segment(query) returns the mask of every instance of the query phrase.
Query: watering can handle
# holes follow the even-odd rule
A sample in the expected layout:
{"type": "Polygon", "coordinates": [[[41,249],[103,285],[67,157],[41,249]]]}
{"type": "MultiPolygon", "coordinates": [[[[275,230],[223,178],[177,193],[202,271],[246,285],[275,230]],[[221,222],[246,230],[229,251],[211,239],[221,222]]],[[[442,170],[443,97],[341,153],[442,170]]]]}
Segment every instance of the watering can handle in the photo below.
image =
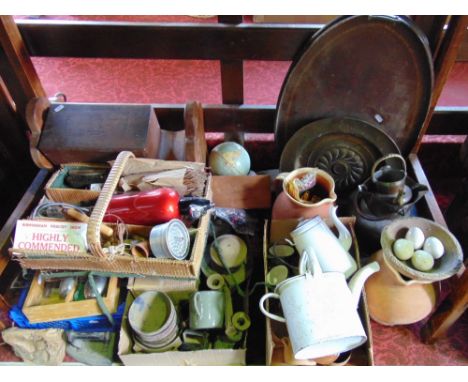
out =
{"type": "Polygon", "coordinates": [[[405,160],[401,155],[397,154],[389,154],[377,160],[374,164],[371,171],[371,176],[373,183],[377,182],[377,180],[375,177],[375,172],[380,164],[381,163],[386,160],[394,158],[400,159],[403,164],[403,169],[405,174],[407,173],[407,169],[405,160]]]}
{"type": "Polygon", "coordinates": [[[259,307],[262,313],[269,318],[277,321],[285,323],[286,322],[285,318],[271,313],[266,310],[264,306],[264,302],[269,298],[273,298],[280,299],[280,297],[278,294],[270,292],[262,296],[262,297],[259,302],[259,307]]]}

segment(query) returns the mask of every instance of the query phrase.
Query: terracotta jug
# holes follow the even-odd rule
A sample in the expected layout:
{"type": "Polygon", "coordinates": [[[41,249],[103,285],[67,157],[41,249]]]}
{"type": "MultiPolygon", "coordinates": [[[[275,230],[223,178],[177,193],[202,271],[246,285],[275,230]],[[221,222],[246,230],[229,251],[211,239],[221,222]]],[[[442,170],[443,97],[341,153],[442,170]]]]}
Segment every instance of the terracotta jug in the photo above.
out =
{"type": "Polygon", "coordinates": [[[334,190],[335,186],[334,179],[326,172],[317,168],[308,168],[307,167],[297,169],[289,173],[283,173],[279,175],[277,179],[283,179],[282,186],[283,191],[279,194],[274,203],[272,210],[272,219],[278,219],[309,218],[317,216],[324,218],[328,217],[329,208],[336,201],[337,196],[334,190]],[[317,203],[303,202],[296,200],[287,192],[287,184],[294,179],[305,175],[311,172],[316,172],[316,182],[326,191],[328,195],[317,203]]]}
{"type": "Polygon", "coordinates": [[[388,264],[383,255],[383,251],[381,250],[373,255],[372,261],[378,261],[381,271],[374,274],[367,281],[365,287],[366,294],[370,315],[373,320],[383,325],[393,326],[394,325],[405,325],[417,322],[427,317],[435,307],[438,295],[436,286],[439,284],[423,283],[419,281],[404,279],[402,275],[388,264]]]}

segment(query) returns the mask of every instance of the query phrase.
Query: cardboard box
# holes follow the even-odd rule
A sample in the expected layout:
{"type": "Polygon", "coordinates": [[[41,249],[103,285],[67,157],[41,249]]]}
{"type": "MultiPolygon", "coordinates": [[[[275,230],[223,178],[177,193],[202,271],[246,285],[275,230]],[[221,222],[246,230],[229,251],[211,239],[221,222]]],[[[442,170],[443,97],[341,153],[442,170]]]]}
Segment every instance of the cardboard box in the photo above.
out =
{"type": "MultiPolygon", "coordinates": [[[[367,342],[352,351],[351,357],[347,365],[364,366],[370,366],[374,365],[372,346],[372,336],[368,310],[364,288],[362,294],[359,304],[358,311],[360,317],[366,334],[368,338],[367,342]]],[[[278,339],[287,336],[287,329],[285,324],[272,320],[266,317],[266,365],[286,365],[283,354],[283,348],[278,344],[278,339]]],[[[267,224],[265,224],[264,241],[264,272],[265,280],[268,270],[268,250],[271,243],[278,242],[285,238],[290,238],[289,233],[298,225],[298,220],[293,219],[287,220],[271,220],[269,233],[267,224]]],[[[353,229],[355,218],[340,218],[350,231],[353,237],[353,246],[350,252],[355,259],[359,267],[361,266],[360,262],[359,249],[355,234],[353,229]]],[[[332,228],[332,222],[326,218],[325,222],[332,228]]],[[[267,300],[267,310],[269,308],[267,300]]]]}
{"type": "Polygon", "coordinates": [[[128,319],[128,309],[136,297],[129,291],[127,298],[125,311],[120,332],[120,338],[118,346],[118,354],[123,364],[127,366],[213,366],[236,365],[245,365],[246,361],[246,349],[213,349],[193,351],[169,351],[158,353],[136,353],[132,350],[134,344],[128,319]]]}
{"type": "Polygon", "coordinates": [[[138,296],[140,294],[145,291],[158,291],[166,293],[172,291],[196,291],[198,288],[198,279],[179,279],[159,277],[154,277],[149,276],[145,277],[140,278],[134,277],[128,279],[127,289],[132,292],[134,296],[138,296]]]}

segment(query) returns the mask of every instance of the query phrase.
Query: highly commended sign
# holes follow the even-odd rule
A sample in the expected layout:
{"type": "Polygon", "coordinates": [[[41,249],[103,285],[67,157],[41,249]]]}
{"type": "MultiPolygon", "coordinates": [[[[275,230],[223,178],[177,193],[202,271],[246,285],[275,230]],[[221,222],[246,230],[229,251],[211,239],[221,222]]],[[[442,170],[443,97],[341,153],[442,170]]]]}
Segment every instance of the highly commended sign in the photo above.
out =
{"type": "Polygon", "coordinates": [[[33,220],[19,220],[17,223],[13,248],[27,251],[62,252],[86,252],[87,248],[86,239],[86,234],[87,224],[76,222],[37,221],[33,220]]]}

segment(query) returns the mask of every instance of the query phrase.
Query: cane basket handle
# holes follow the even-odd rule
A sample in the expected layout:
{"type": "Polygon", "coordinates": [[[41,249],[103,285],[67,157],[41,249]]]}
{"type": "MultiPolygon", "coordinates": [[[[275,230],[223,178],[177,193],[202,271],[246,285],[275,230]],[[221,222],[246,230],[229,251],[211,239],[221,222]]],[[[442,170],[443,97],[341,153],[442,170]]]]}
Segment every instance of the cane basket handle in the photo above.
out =
{"type": "Polygon", "coordinates": [[[89,220],[87,230],[87,240],[90,251],[93,255],[101,257],[107,257],[102,248],[101,242],[100,227],[114,192],[127,163],[128,159],[135,157],[133,153],[128,151],[124,151],[119,153],[111,169],[96,203],[89,220]]]}

